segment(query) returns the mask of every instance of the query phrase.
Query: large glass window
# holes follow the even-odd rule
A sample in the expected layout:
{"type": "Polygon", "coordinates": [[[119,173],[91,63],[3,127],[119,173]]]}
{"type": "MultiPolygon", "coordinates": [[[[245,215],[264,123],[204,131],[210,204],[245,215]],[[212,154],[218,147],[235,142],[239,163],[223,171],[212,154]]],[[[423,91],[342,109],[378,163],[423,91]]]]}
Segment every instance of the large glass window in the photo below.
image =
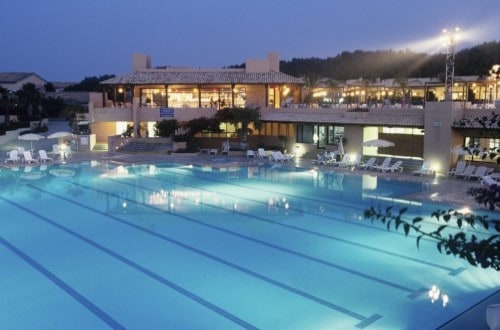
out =
{"type": "Polygon", "coordinates": [[[313,143],[318,144],[318,147],[323,148],[327,145],[337,146],[340,140],[344,135],[344,126],[339,126],[327,125],[329,126],[322,125],[302,124],[298,124],[296,128],[296,143],[313,143]]]}
{"type": "Polygon", "coordinates": [[[166,93],[164,88],[152,89],[154,88],[143,88],[145,89],[141,89],[140,96],[140,103],[142,107],[165,107],[166,105],[166,93]]]}
{"type": "Polygon", "coordinates": [[[184,107],[185,108],[199,108],[199,90],[197,86],[193,85],[187,85],[177,86],[173,85],[168,87],[168,103],[169,107],[180,108],[184,107]]]}

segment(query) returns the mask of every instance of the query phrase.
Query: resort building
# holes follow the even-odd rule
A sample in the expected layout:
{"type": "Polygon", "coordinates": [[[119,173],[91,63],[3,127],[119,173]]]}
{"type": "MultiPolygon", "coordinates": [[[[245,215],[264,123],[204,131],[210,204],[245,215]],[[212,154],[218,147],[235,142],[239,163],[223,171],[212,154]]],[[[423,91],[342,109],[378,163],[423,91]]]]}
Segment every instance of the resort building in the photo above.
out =
{"type": "MultiPolygon", "coordinates": [[[[303,80],[280,72],[278,54],[270,53],[266,59],[248,60],[243,68],[204,69],[182,68],[152,68],[150,56],[136,53],[133,57],[133,72],[103,81],[103,92],[90,94],[89,119],[94,141],[105,142],[111,136],[121,135],[131,125],[136,137],[153,137],[154,124],[164,119],[175,119],[181,122],[200,117],[211,117],[223,107],[242,107],[259,108],[264,126],[259,130],[255,130],[248,139],[249,147],[254,149],[263,141],[268,145],[284,145],[289,152],[313,155],[324,150],[336,150],[341,138],[346,152],[352,155],[376,156],[387,155],[399,158],[431,160],[438,171],[447,171],[460,155],[449,152],[455,147],[470,144],[484,148],[500,148],[500,134],[498,102],[498,80],[479,77],[456,77],[450,100],[445,100],[444,84],[433,78],[388,79],[371,82],[358,79],[306,88],[303,80]],[[363,147],[363,141],[381,139],[393,141],[395,146],[385,148],[363,147]]],[[[204,133],[200,136],[220,145],[220,140],[235,137],[236,128],[222,123],[224,134],[204,133]]],[[[488,158],[475,157],[474,161],[493,161],[488,158]]]]}
{"type": "Polygon", "coordinates": [[[0,86],[10,91],[14,92],[20,90],[25,83],[31,83],[35,85],[38,89],[42,89],[47,82],[46,80],[45,80],[35,73],[29,72],[0,72],[0,86]]]}

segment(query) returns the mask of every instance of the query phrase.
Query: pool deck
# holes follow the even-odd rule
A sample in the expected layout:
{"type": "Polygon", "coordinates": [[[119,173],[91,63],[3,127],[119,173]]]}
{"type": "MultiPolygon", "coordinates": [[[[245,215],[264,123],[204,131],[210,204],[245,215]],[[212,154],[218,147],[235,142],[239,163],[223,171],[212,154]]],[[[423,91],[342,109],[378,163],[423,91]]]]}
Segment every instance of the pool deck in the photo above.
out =
{"type": "MultiPolygon", "coordinates": [[[[472,206],[476,209],[480,207],[466,191],[471,187],[477,187],[481,184],[476,180],[453,179],[445,175],[434,175],[422,176],[414,175],[411,171],[399,173],[386,173],[348,168],[341,168],[314,164],[312,159],[295,159],[289,162],[272,162],[268,159],[252,158],[248,159],[244,156],[232,155],[228,156],[224,155],[192,154],[173,154],[169,155],[158,153],[122,153],[103,151],[93,151],[91,152],[74,152],[71,158],[67,159],[65,163],[78,163],[92,161],[106,162],[124,165],[164,162],[172,162],[217,168],[240,166],[254,166],[264,163],[272,163],[278,166],[289,167],[316,168],[327,171],[348,173],[354,175],[362,175],[371,174],[399,181],[421,182],[426,189],[422,192],[407,197],[414,200],[423,201],[445,202],[457,207],[472,206]]],[[[485,317],[486,307],[491,304],[500,303],[500,289],[497,292],[461,313],[438,328],[439,330],[480,329],[488,329],[485,317]]],[[[11,165],[0,162],[0,171],[7,170],[11,165]]],[[[54,160],[54,164],[63,163],[59,160],[54,160]]]]}

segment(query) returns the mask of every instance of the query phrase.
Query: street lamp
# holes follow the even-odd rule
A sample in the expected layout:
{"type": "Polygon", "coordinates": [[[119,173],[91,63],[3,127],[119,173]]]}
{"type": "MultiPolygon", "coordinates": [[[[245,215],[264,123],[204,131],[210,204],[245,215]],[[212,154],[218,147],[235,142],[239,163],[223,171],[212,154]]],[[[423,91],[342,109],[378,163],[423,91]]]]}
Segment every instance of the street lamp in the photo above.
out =
{"type": "Polygon", "coordinates": [[[454,31],[450,31],[446,29],[443,29],[443,36],[445,43],[446,48],[447,46],[446,61],[445,89],[445,101],[452,101],[453,92],[454,76],[455,49],[460,30],[457,26],[454,31]]]}
{"type": "MultiPolygon", "coordinates": [[[[491,67],[493,68],[489,70],[490,78],[493,82],[494,86],[494,101],[492,95],[490,95],[493,104],[496,104],[496,100],[498,99],[498,87],[500,76],[500,64],[496,64],[491,67]]],[[[491,91],[491,86],[490,89],[491,91]]]]}

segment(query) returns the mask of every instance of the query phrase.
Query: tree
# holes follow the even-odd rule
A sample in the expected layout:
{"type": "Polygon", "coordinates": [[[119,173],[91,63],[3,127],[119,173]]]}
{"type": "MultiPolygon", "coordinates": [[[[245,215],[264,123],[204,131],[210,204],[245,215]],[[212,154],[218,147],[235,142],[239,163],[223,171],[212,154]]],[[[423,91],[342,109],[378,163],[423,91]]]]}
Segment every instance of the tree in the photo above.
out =
{"type": "Polygon", "coordinates": [[[20,109],[24,114],[30,117],[39,117],[42,115],[41,110],[41,104],[43,96],[42,94],[33,83],[25,83],[20,90],[17,91],[16,94],[18,98],[20,109]]]}
{"type": "Polygon", "coordinates": [[[115,77],[115,75],[106,75],[108,74],[97,77],[95,76],[89,77],[85,77],[80,83],[66,87],[64,91],[92,91],[97,92],[102,91],[102,85],[100,85],[100,82],[115,77]]]}
{"type": "Polygon", "coordinates": [[[168,137],[172,136],[179,127],[179,122],[175,119],[168,120],[164,119],[164,120],[156,122],[155,126],[154,131],[155,136],[162,137],[168,137]]]}
{"type": "Polygon", "coordinates": [[[249,127],[250,123],[253,123],[254,128],[259,129],[262,127],[262,123],[260,119],[260,113],[259,108],[250,108],[247,107],[243,108],[226,108],[221,110],[216,113],[216,119],[222,122],[230,123],[237,127],[237,132],[240,143],[246,143],[247,137],[252,131],[249,127]]]}
{"type": "Polygon", "coordinates": [[[439,252],[458,257],[465,260],[471,265],[500,270],[500,224],[500,220],[491,220],[486,216],[475,215],[471,213],[463,213],[453,210],[438,210],[432,213],[431,217],[440,225],[434,230],[428,231],[422,228],[421,223],[424,219],[421,217],[416,217],[411,220],[404,219],[403,216],[406,212],[408,208],[404,208],[395,213],[390,206],[385,209],[372,207],[364,211],[364,217],[371,220],[371,222],[378,221],[385,225],[388,230],[403,230],[406,237],[411,233],[417,234],[416,243],[418,249],[421,239],[426,238],[435,242],[439,252]],[[474,234],[469,234],[462,230],[466,225],[474,230],[476,226],[495,233],[484,239],[480,239],[474,234]]]}
{"type": "Polygon", "coordinates": [[[5,117],[5,121],[4,122],[6,127],[9,127],[10,123],[10,114],[13,106],[13,102],[12,101],[13,97],[9,90],[6,89],[1,86],[0,87],[0,113],[3,113],[5,117]]]}

